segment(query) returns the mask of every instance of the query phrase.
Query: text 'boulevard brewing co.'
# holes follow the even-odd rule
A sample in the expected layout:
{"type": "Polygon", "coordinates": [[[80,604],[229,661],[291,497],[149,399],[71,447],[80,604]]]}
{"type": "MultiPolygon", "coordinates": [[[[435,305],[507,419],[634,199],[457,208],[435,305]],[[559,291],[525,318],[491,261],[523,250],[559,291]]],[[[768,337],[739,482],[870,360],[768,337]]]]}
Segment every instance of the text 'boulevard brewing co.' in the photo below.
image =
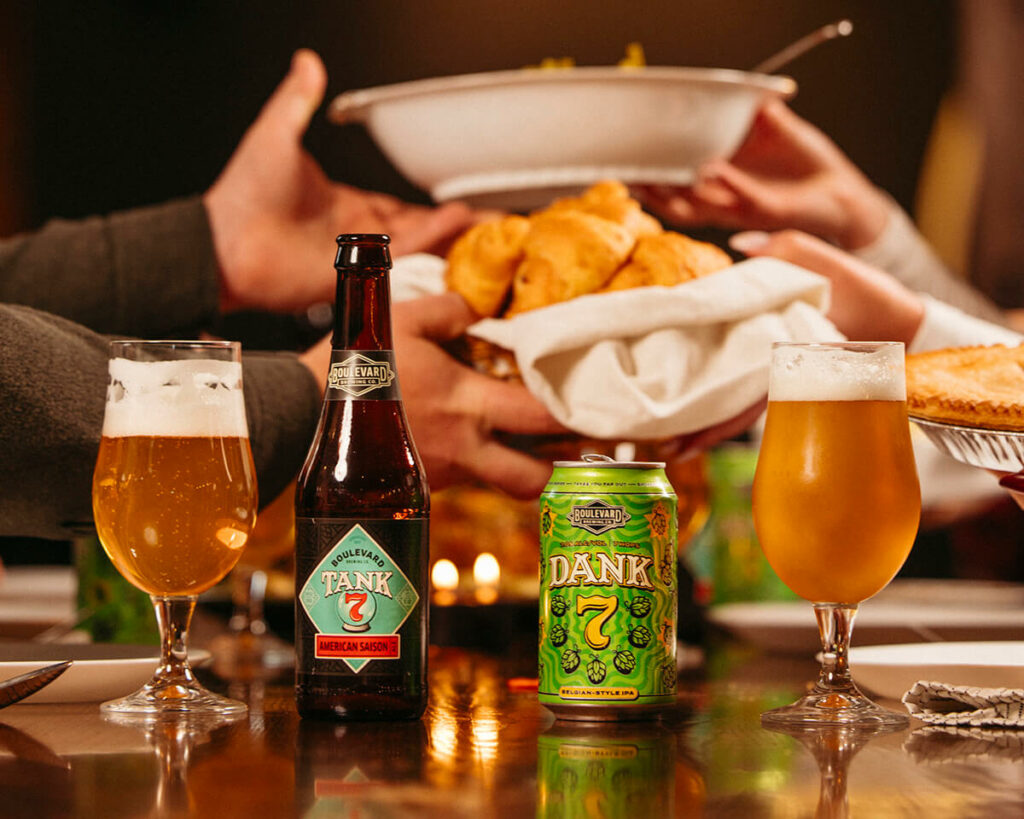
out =
{"type": "Polygon", "coordinates": [[[540,500],[541,567],[539,653],[539,701],[561,719],[602,720],[654,718],[675,702],[677,597],[676,572],[677,500],[661,463],[612,461],[604,456],[591,455],[578,462],[555,462],[552,476],[540,500]]]}
{"type": "Polygon", "coordinates": [[[429,493],[400,399],[392,345],[388,273],[390,266],[387,235],[358,234],[338,236],[336,319],[323,409],[315,439],[296,485],[296,697],[300,715],[342,720],[416,719],[423,713],[426,701],[428,515],[429,493]]]}

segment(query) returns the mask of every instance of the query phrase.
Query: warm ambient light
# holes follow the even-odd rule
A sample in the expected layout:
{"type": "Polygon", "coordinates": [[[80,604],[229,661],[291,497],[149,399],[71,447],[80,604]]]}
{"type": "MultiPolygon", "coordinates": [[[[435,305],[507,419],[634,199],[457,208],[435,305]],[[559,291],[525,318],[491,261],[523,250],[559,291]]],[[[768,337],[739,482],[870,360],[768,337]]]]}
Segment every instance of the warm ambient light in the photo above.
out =
{"type": "Polygon", "coordinates": [[[435,562],[431,572],[431,580],[435,590],[452,591],[458,587],[459,579],[459,573],[457,568],[453,562],[447,559],[442,559],[435,562]]]}
{"type": "Polygon", "coordinates": [[[215,536],[224,546],[230,549],[241,550],[245,545],[248,539],[249,535],[248,531],[241,530],[228,526],[217,529],[215,536]]]}
{"type": "Polygon", "coordinates": [[[474,596],[478,603],[488,605],[496,602],[498,595],[498,584],[500,577],[500,567],[494,555],[486,552],[478,555],[474,563],[473,569],[474,585],[475,583],[474,596]]]}
{"type": "Polygon", "coordinates": [[[473,566],[473,573],[474,581],[477,586],[496,586],[500,578],[500,567],[498,562],[494,555],[486,552],[478,555],[473,566]]]}

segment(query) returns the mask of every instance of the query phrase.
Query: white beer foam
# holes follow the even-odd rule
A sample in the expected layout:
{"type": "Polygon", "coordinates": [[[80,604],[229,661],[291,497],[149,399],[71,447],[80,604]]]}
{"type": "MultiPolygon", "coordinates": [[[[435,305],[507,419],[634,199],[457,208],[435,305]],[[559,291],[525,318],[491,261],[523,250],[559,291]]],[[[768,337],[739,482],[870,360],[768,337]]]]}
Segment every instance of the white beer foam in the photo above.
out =
{"type": "Polygon", "coordinates": [[[248,437],[242,386],[242,368],[239,362],[208,360],[185,360],[145,362],[116,358],[109,361],[110,379],[102,434],[106,437],[121,437],[145,435],[184,437],[248,437]]]}
{"type": "Polygon", "coordinates": [[[769,401],[846,401],[869,400],[903,401],[907,398],[903,346],[890,345],[868,352],[829,348],[825,345],[809,350],[805,347],[784,345],[774,348],[769,387],[769,401]]]}

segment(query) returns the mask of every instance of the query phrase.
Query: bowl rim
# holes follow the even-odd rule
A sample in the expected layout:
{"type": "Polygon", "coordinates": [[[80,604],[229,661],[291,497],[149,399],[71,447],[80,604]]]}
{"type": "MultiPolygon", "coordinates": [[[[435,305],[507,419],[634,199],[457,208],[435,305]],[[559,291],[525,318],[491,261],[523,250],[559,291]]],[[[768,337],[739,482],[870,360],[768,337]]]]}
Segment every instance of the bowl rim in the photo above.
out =
{"type": "Polygon", "coordinates": [[[777,95],[784,99],[792,98],[797,92],[797,82],[789,76],[761,74],[733,69],[673,66],[628,67],[610,66],[581,66],[562,69],[516,69],[427,78],[343,92],[335,97],[329,105],[327,116],[332,123],[339,124],[362,120],[376,104],[446,93],[489,88],[498,88],[537,84],[562,85],[589,83],[597,80],[602,82],[631,83],[639,81],[672,84],[684,80],[702,85],[722,85],[746,87],[777,95]]]}

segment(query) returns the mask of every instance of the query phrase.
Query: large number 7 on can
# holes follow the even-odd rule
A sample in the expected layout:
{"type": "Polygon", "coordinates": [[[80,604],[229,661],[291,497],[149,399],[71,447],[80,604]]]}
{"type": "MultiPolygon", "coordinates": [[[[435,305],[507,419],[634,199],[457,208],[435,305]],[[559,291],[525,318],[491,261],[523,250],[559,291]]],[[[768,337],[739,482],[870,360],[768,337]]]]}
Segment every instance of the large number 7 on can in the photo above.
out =
{"type": "Polygon", "coordinates": [[[584,632],[584,637],[588,645],[595,649],[604,649],[609,645],[610,639],[603,631],[604,626],[617,609],[619,601],[617,597],[609,597],[597,595],[581,596],[576,598],[576,612],[578,616],[590,611],[598,611],[587,622],[584,632]]]}

